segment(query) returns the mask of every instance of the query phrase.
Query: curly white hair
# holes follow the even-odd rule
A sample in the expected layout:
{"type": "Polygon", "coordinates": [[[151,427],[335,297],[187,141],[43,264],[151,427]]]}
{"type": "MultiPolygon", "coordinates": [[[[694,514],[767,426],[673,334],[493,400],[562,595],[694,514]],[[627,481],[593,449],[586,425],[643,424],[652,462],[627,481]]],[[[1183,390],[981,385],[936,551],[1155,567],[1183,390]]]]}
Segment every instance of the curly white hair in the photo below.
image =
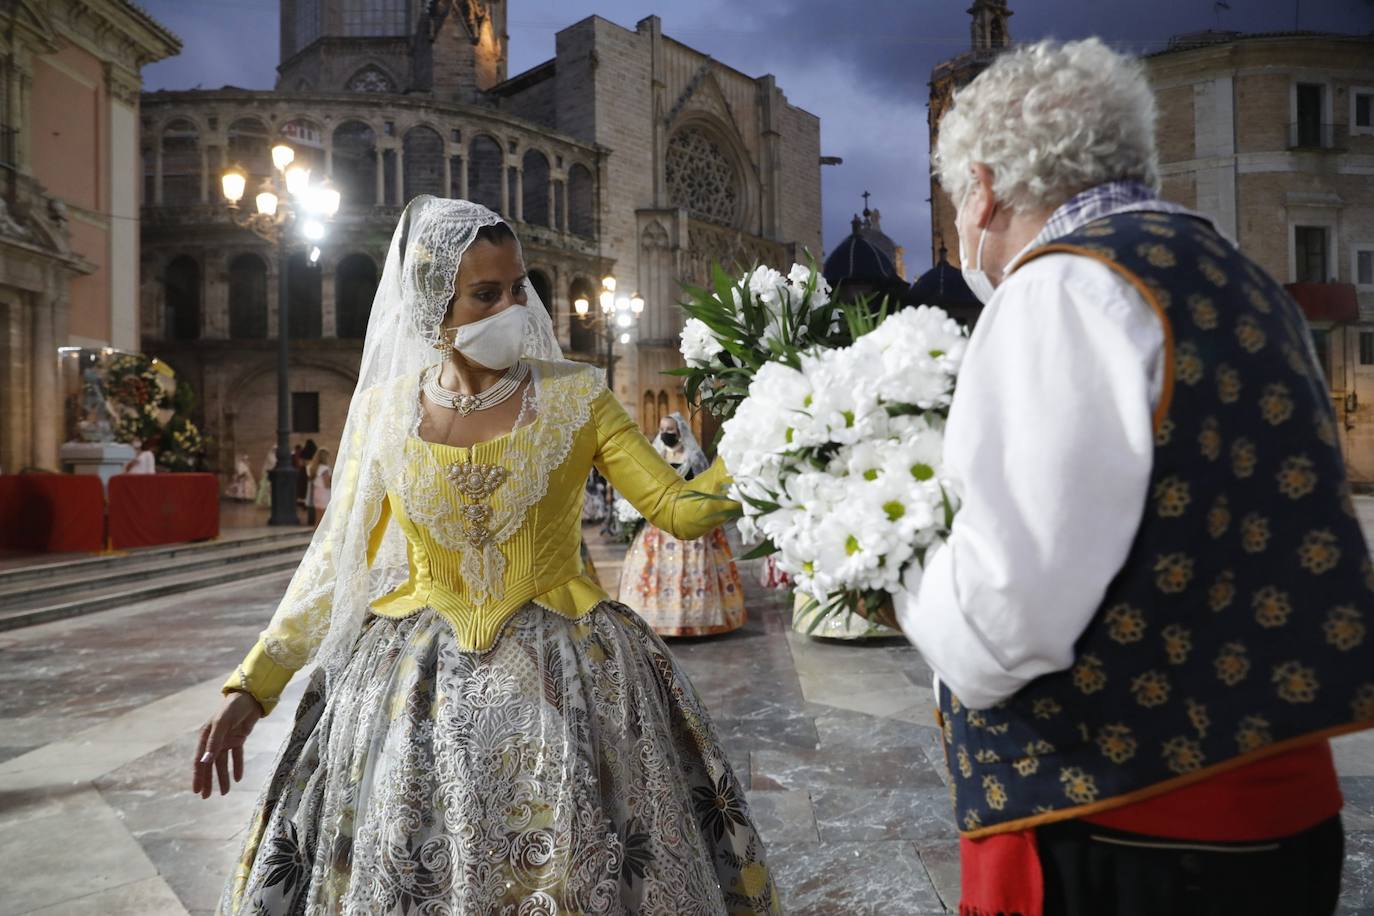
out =
{"type": "Polygon", "coordinates": [[[953,105],[940,121],[935,163],[939,181],[958,207],[971,181],[970,164],[982,163],[992,171],[994,198],[1020,211],[1056,207],[1079,191],[1107,181],[1134,178],[1158,189],[1158,164],[1155,138],[1156,102],[1140,60],[1115,52],[1096,38],[1063,43],[1047,39],[1002,55],[985,71],[953,96],[953,105]]]}

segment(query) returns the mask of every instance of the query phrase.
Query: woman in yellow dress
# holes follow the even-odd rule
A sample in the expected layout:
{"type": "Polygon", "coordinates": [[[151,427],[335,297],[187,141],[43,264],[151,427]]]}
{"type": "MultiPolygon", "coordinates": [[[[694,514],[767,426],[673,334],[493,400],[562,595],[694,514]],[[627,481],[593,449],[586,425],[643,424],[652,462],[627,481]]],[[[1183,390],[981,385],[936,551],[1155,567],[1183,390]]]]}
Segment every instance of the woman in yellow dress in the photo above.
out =
{"type": "MultiPolygon", "coordinates": [[[[612,601],[584,575],[579,548],[583,484],[593,464],[655,524],[685,539],[706,534],[723,501],[695,496],[639,432],[595,368],[562,360],[547,312],[528,285],[518,241],[497,215],[473,203],[421,197],[411,203],[397,228],[369,322],[360,378],[340,445],[330,508],[270,625],[226,684],[224,705],[202,730],[193,786],[203,797],[241,777],[244,740],[295,672],[312,660],[319,662],[254,815],[239,864],[218,907],[226,914],[777,913],[778,898],[740,787],[692,685],[657,636],[631,609],[612,601]]],[[[728,479],[719,464],[699,475],[693,490],[720,495],[728,479]]]]}
{"type": "MultiPolygon", "coordinates": [[[[682,539],[646,520],[631,544],[622,567],[619,597],[636,608],[650,626],[661,636],[701,636],[728,632],[742,627],[747,620],[742,583],[723,528],[718,527],[700,539],[682,539]]],[[[676,412],[661,419],[659,433],[653,443],[654,449],[688,482],[708,469],[710,462],[698,444],[685,417],[676,412]]]]}

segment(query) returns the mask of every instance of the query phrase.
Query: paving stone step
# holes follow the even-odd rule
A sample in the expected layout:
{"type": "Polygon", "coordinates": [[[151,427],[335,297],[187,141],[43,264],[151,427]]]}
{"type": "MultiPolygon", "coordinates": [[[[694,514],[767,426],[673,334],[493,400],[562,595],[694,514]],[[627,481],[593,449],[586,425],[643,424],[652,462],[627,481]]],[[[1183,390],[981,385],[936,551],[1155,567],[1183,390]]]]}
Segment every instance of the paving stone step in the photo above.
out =
{"type": "Polygon", "coordinates": [[[251,538],[228,542],[213,549],[181,552],[181,556],[158,553],[138,553],[116,558],[117,562],[83,566],[77,563],[55,575],[15,582],[0,579],[0,611],[53,604],[61,597],[96,590],[107,590],[126,583],[147,582],[168,576],[232,566],[238,567],[276,559],[286,554],[298,559],[308,541],[308,536],[300,535],[293,538],[251,538]]]}
{"type": "Polygon", "coordinates": [[[251,544],[264,545],[273,544],[284,548],[308,544],[312,531],[300,528],[291,528],[280,531],[242,536],[228,536],[212,541],[178,544],[138,549],[130,551],[35,563],[0,569],[0,588],[7,588],[18,583],[48,580],[94,571],[119,567],[132,561],[185,559],[213,555],[220,552],[236,550],[251,544]]]}
{"type": "Polygon", "coordinates": [[[240,564],[161,576],[135,586],[123,585],[107,586],[63,599],[29,606],[0,610],[0,632],[93,613],[145,601],[233,582],[244,582],[293,570],[299,563],[303,550],[277,550],[271,556],[262,558],[246,569],[240,564]]]}

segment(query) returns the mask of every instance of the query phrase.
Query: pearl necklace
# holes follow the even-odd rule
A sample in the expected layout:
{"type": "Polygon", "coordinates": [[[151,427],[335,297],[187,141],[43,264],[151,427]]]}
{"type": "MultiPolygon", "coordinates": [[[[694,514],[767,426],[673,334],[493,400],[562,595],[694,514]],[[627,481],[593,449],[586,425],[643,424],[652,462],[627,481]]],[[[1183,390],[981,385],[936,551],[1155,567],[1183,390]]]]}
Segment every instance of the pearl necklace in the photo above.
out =
{"type": "Polygon", "coordinates": [[[524,363],[519,361],[508,370],[499,381],[489,388],[476,394],[469,394],[444,388],[439,384],[440,366],[433,367],[426,375],[422,388],[425,395],[433,404],[455,410],[464,417],[476,411],[492,408],[509,399],[522,385],[529,373],[529,367],[524,363]]]}

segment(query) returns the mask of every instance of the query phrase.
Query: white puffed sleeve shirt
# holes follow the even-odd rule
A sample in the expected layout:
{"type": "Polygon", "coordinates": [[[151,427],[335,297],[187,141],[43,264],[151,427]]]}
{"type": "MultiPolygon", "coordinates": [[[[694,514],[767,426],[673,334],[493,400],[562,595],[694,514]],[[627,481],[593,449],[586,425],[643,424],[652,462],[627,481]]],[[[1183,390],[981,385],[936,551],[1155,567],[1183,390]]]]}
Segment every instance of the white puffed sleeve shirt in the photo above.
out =
{"type": "Polygon", "coordinates": [[[947,543],[928,556],[924,573],[908,578],[909,591],[895,603],[899,624],[936,674],[966,706],[980,710],[1010,696],[1036,677],[1072,666],[1075,645],[1127,557],[1145,509],[1153,456],[1152,412],[1163,390],[1164,334],[1158,317],[1134,288],[1100,262],[1081,256],[1051,253],[1029,262],[1006,277],[984,310],[969,345],[948,420],[945,445],[946,472],[964,500],[947,543]]]}

